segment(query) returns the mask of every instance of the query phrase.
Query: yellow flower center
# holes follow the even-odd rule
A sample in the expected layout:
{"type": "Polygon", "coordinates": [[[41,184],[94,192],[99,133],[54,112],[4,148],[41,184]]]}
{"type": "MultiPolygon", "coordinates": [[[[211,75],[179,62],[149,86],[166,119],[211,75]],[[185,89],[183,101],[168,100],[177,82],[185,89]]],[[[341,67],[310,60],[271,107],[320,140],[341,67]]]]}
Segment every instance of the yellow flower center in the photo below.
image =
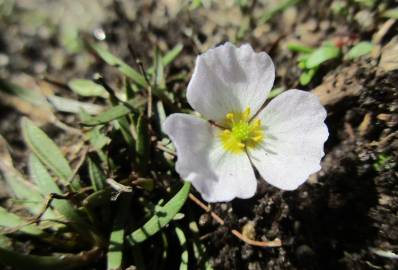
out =
{"type": "Polygon", "coordinates": [[[261,127],[261,120],[257,119],[253,121],[249,121],[250,119],[250,108],[248,108],[243,112],[236,113],[232,112],[226,114],[223,124],[226,129],[220,131],[219,136],[223,146],[226,150],[232,153],[238,154],[243,152],[247,148],[252,148],[257,146],[263,141],[264,137],[264,133],[261,127]]]}

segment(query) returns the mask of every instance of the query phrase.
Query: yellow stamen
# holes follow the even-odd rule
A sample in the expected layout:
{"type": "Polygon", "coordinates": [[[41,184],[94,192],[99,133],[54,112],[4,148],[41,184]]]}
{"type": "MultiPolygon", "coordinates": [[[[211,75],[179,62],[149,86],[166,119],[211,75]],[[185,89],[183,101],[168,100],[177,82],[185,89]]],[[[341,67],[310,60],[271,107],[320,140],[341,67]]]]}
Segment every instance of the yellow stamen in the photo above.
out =
{"type": "Polygon", "coordinates": [[[225,118],[233,122],[234,120],[234,114],[233,113],[229,113],[225,116],[227,117],[225,118]]]}
{"type": "Polygon", "coordinates": [[[236,154],[243,153],[245,148],[253,148],[259,146],[262,142],[264,138],[264,132],[261,126],[261,120],[257,119],[253,121],[249,121],[251,112],[250,108],[246,108],[243,112],[231,112],[226,114],[223,125],[227,128],[220,133],[219,137],[225,150],[236,154]]]}

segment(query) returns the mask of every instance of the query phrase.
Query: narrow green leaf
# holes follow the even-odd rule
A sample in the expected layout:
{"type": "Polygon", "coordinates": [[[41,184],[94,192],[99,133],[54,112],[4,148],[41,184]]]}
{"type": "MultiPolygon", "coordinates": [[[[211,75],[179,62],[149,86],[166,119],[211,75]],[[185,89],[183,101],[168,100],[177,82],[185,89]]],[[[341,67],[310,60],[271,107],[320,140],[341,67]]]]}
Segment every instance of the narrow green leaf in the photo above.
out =
{"type": "Polygon", "coordinates": [[[398,19],[398,8],[393,8],[388,10],[387,10],[381,15],[384,17],[394,19],[398,19]]]}
{"type": "Polygon", "coordinates": [[[304,86],[310,83],[310,82],[314,76],[316,72],[316,69],[309,69],[311,70],[304,71],[301,75],[299,79],[301,85],[305,85],[304,86]]]}
{"type": "Polygon", "coordinates": [[[77,94],[81,96],[88,97],[96,96],[105,97],[107,96],[107,93],[103,86],[96,83],[91,80],[81,79],[74,79],[68,82],[68,84],[69,88],[77,94]]]}
{"type": "MultiPolygon", "coordinates": [[[[63,193],[54,180],[50,175],[46,168],[36,155],[31,154],[29,160],[29,168],[32,179],[36,184],[43,195],[48,196],[52,193],[61,194],[63,193]]],[[[68,200],[64,200],[54,199],[51,204],[54,208],[56,210],[65,217],[68,221],[73,222],[79,224],[85,223],[76,210],[73,206],[68,200]]]]}
{"type": "Polygon", "coordinates": [[[110,236],[109,247],[107,255],[107,270],[114,270],[121,269],[123,254],[123,246],[125,231],[125,223],[127,219],[130,208],[131,194],[122,194],[118,205],[117,212],[114,222],[112,231],[110,236]]]}
{"type": "Polygon", "coordinates": [[[266,10],[263,14],[259,19],[260,24],[264,24],[268,22],[272,17],[290,7],[301,1],[299,0],[284,0],[280,2],[279,2],[274,6],[266,10]]]}
{"type": "Polygon", "coordinates": [[[327,45],[321,47],[317,49],[313,52],[311,53],[306,62],[306,68],[311,69],[317,67],[321,64],[329,60],[337,58],[340,56],[340,50],[338,47],[331,45],[327,45]]]}
{"type": "Polygon", "coordinates": [[[101,207],[107,204],[109,204],[110,200],[111,200],[112,190],[108,188],[105,188],[105,189],[98,191],[94,192],[84,199],[83,204],[86,207],[90,208],[101,207]]]}
{"type": "Polygon", "coordinates": [[[77,114],[81,113],[81,111],[84,111],[90,115],[95,115],[102,112],[104,109],[104,107],[99,105],[94,104],[89,102],[83,102],[76,100],[58,96],[51,96],[47,97],[49,102],[57,111],[62,112],[77,114]]]}
{"type": "Polygon", "coordinates": [[[88,161],[88,168],[90,180],[93,187],[95,191],[98,191],[104,189],[105,185],[106,177],[102,170],[101,169],[93,159],[89,157],[87,161],[88,161]]]}
{"type": "Polygon", "coordinates": [[[289,43],[287,46],[288,50],[293,51],[291,52],[307,53],[311,53],[315,50],[312,48],[299,43],[289,43]]]}
{"type": "MultiPolygon", "coordinates": [[[[182,51],[183,50],[183,46],[180,42],[180,44],[178,44],[172,49],[165,54],[162,58],[162,63],[163,67],[165,67],[174,61],[182,51]]],[[[157,65],[150,67],[147,71],[147,73],[151,74],[153,73],[156,66],[157,65]]]]}
{"type": "Polygon", "coordinates": [[[51,256],[42,256],[22,254],[2,247],[0,247],[0,262],[5,265],[10,266],[16,269],[25,270],[37,269],[44,270],[53,270],[55,269],[60,270],[75,269],[82,266],[86,265],[95,260],[100,256],[99,250],[95,249],[77,254],[59,254],[51,256]]]}
{"type": "Polygon", "coordinates": [[[1,234],[0,235],[0,248],[3,248],[8,249],[12,247],[12,243],[11,239],[1,234]]]}
{"type": "Polygon", "coordinates": [[[2,226],[3,227],[8,228],[12,228],[14,229],[19,227],[18,231],[20,231],[27,234],[35,235],[39,235],[43,234],[43,231],[37,226],[33,224],[27,224],[28,222],[17,215],[13,213],[9,212],[5,209],[1,207],[0,208],[0,230],[2,226]]]}
{"type": "Polygon", "coordinates": [[[372,50],[374,46],[373,45],[371,42],[363,41],[364,42],[360,42],[353,47],[349,50],[345,57],[347,59],[353,59],[358,58],[364,55],[369,54],[372,50]]]}
{"type": "Polygon", "coordinates": [[[194,10],[198,8],[203,4],[202,1],[203,0],[192,0],[191,4],[189,8],[190,10],[194,10]]]}
{"type": "Polygon", "coordinates": [[[178,56],[182,51],[183,49],[183,44],[179,43],[172,49],[164,55],[162,60],[163,62],[163,66],[166,66],[173,62],[178,56]]]}
{"type": "Polygon", "coordinates": [[[188,260],[189,260],[188,256],[189,256],[187,248],[186,239],[184,232],[179,228],[177,226],[175,229],[181,248],[182,248],[181,259],[179,270],[188,270],[188,260]]]}
{"type": "Polygon", "coordinates": [[[163,128],[163,124],[165,121],[167,116],[166,115],[166,114],[163,103],[160,99],[159,101],[156,102],[156,114],[158,121],[158,126],[160,130],[164,133],[163,128]]]}
{"type": "Polygon", "coordinates": [[[133,147],[134,145],[134,139],[133,139],[130,127],[130,124],[126,116],[120,118],[114,123],[117,129],[119,129],[122,134],[122,135],[128,146],[133,147]]]}
{"type": "MultiPolygon", "coordinates": [[[[69,185],[73,172],[68,162],[63,155],[61,151],[55,143],[39,128],[30,120],[26,118],[22,118],[22,131],[24,139],[28,146],[43,163],[58,176],[64,185],[69,185]]],[[[78,190],[80,186],[78,181],[72,181],[72,189],[78,190]]]]}
{"type": "Polygon", "coordinates": [[[137,122],[137,137],[136,141],[135,148],[137,155],[138,163],[139,163],[142,170],[145,171],[147,168],[149,157],[149,152],[150,150],[149,139],[147,121],[143,115],[140,115],[137,122]]]}
{"type": "Polygon", "coordinates": [[[159,49],[157,48],[156,47],[155,54],[155,73],[153,77],[154,81],[153,85],[157,87],[156,88],[160,89],[164,89],[166,86],[164,74],[164,66],[162,58],[162,56],[159,49]]]}
{"type": "Polygon", "coordinates": [[[189,182],[185,182],[183,186],[177,194],[169,201],[163,206],[159,208],[158,212],[148,221],[141,227],[129,235],[127,239],[131,245],[135,245],[144,241],[148,238],[156,233],[162,228],[168,224],[180,210],[184,204],[188,196],[191,184],[189,182]]]}
{"type": "Polygon", "coordinates": [[[134,111],[138,110],[138,108],[144,104],[142,100],[137,98],[129,101],[123,104],[120,104],[111,108],[108,110],[94,117],[85,120],[82,124],[90,126],[105,124],[111,121],[119,118],[126,115],[131,112],[134,111]]]}
{"type": "MultiPolygon", "coordinates": [[[[35,185],[25,180],[23,176],[14,168],[12,160],[7,148],[7,144],[5,140],[0,136],[0,171],[4,179],[20,205],[22,205],[33,214],[35,215],[39,214],[44,204],[45,200],[35,185]]],[[[53,212],[49,211],[46,213],[48,218],[49,217],[55,218],[56,216],[53,212]]]]}
{"type": "Polygon", "coordinates": [[[118,58],[112,54],[106,49],[98,44],[92,43],[88,44],[100,58],[108,64],[116,67],[121,73],[130,78],[136,83],[143,87],[147,86],[147,83],[143,75],[142,75],[133,68],[128,65],[122,60],[118,58]]]}
{"type": "Polygon", "coordinates": [[[7,80],[0,79],[0,91],[2,91],[8,94],[16,96],[32,104],[37,106],[41,106],[50,107],[45,97],[40,93],[31,89],[27,89],[11,83],[6,81],[7,80]]]}
{"type": "Polygon", "coordinates": [[[87,139],[88,139],[96,151],[100,150],[106,145],[110,143],[110,138],[101,132],[101,127],[99,126],[93,128],[85,134],[87,139]]]}

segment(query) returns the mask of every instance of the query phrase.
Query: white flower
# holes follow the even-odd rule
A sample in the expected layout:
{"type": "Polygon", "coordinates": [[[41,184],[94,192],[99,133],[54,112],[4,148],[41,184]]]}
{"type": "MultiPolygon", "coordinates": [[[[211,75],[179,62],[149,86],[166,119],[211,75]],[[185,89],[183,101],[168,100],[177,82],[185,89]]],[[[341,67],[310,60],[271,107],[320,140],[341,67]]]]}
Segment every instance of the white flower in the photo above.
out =
{"type": "Polygon", "coordinates": [[[229,42],[197,57],[195,69],[188,87],[187,97],[189,104],[207,120],[190,115],[177,113],[169,116],[165,121],[164,130],[175,144],[177,155],[176,170],[182,178],[192,183],[207,202],[228,201],[234,198],[248,198],[254,195],[257,184],[253,166],[257,169],[263,179],[272,185],[284,190],[293,190],[306,181],[309,175],[320,170],[320,160],[324,155],[323,146],[328,136],[328,130],[324,122],[327,113],[316,96],[308,92],[297,90],[289,90],[274,98],[265,108],[261,110],[273,85],[275,74],[274,66],[270,57],[264,52],[257,53],[247,44],[237,48],[229,42]]]}

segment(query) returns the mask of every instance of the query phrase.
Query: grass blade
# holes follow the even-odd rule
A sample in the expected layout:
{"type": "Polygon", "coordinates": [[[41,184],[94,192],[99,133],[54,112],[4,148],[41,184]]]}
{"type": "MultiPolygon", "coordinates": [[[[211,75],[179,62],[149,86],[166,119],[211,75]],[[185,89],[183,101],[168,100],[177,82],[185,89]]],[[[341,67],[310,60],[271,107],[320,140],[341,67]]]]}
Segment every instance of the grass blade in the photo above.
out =
{"type": "Polygon", "coordinates": [[[122,262],[123,256],[123,246],[125,230],[124,227],[130,210],[130,206],[131,194],[124,194],[120,196],[120,200],[117,211],[112,231],[110,238],[110,242],[108,251],[107,256],[107,270],[114,270],[121,269],[122,262]]]}
{"type": "Polygon", "coordinates": [[[45,97],[36,91],[29,89],[24,88],[6,81],[7,80],[0,79],[0,91],[4,92],[10,95],[16,96],[36,106],[41,106],[50,107],[45,97]]]}
{"type": "Polygon", "coordinates": [[[104,97],[109,96],[104,88],[104,87],[90,80],[82,79],[74,79],[68,82],[68,86],[72,91],[81,96],[86,97],[94,97],[98,96],[100,97],[104,97]]]}
{"type": "MultiPolygon", "coordinates": [[[[178,44],[172,49],[165,54],[162,58],[162,63],[163,67],[167,66],[168,65],[174,61],[182,51],[183,50],[183,46],[180,42],[180,44],[178,44]]],[[[156,65],[151,67],[147,70],[147,73],[152,74],[153,74],[154,70],[156,65]]]]}
{"type": "Polygon", "coordinates": [[[177,194],[163,206],[159,208],[158,213],[156,214],[140,228],[136,230],[127,237],[127,239],[131,245],[135,245],[144,241],[148,238],[156,233],[170,222],[183,206],[187,198],[191,186],[190,182],[185,182],[183,186],[177,194]]]}
{"type": "MultiPolygon", "coordinates": [[[[69,185],[73,174],[73,172],[68,162],[63,155],[61,151],[55,143],[39,128],[30,120],[26,118],[22,118],[22,131],[24,139],[28,146],[35,154],[40,160],[44,164],[58,176],[64,185],[69,185]]],[[[80,186],[76,180],[72,183],[72,187],[77,191],[80,186]]]]}
{"type": "Polygon", "coordinates": [[[104,189],[105,185],[105,182],[106,178],[103,172],[97,164],[93,159],[89,157],[87,161],[88,161],[88,168],[90,180],[93,187],[95,191],[98,191],[104,189]]]}
{"type": "Polygon", "coordinates": [[[94,117],[86,119],[82,122],[84,125],[91,126],[105,124],[111,121],[119,118],[126,115],[131,112],[136,110],[145,103],[145,100],[138,99],[134,99],[129,101],[124,104],[120,104],[111,108],[108,110],[94,117]]]}
{"type": "Polygon", "coordinates": [[[148,163],[149,157],[150,146],[148,133],[148,129],[147,122],[144,116],[140,115],[137,122],[137,137],[136,141],[135,148],[137,155],[137,161],[140,167],[143,171],[146,171],[148,163]]]}
{"type": "Polygon", "coordinates": [[[374,47],[372,43],[371,42],[363,41],[357,44],[349,50],[345,57],[347,59],[353,59],[358,58],[362,56],[370,53],[374,47]]]}
{"type": "Polygon", "coordinates": [[[95,260],[100,256],[100,252],[97,248],[77,254],[59,254],[51,256],[42,256],[22,254],[2,247],[0,247],[0,262],[5,265],[10,266],[16,269],[27,270],[35,269],[46,270],[53,270],[55,269],[60,270],[75,269],[83,266],[95,260]]]}
{"type": "Polygon", "coordinates": [[[0,227],[10,228],[14,229],[19,227],[19,231],[20,231],[27,234],[34,235],[42,235],[43,231],[37,226],[33,224],[27,224],[27,221],[22,219],[22,218],[15,214],[7,211],[7,210],[1,207],[0,208],[0,227]]]}
{"type": "MultiPolygon", "coordinates": [[[[40,213],[42,207],[44,203],[44,198],[35,185],[25,180],[23,176],[14,168],[12,160],[10,155],[7,149],[7,145],[4,139],[0,136],[0,170],[9,188],[10,188],[16,199],[18,199],[18,203],[24,206],[30,212],[35,215],[40,213]]],[[[48,210],[46,218],[47,217],[55,218],[57,216],[52,212],[48,210]]]]}
{"type": "Polygon", "coordinates": [[[306,62],[306,68],[310,69],[318,67],[321,64],[329,60],[334,59],[340,56],[340,49],[337,47],[333,45],[326,45],[317,49],[313,52],[311,53],[306,62]]]}
{"type": "Polygon", "coordinates": [[[130,78],[136,83],[139,85],[144,87],[148,85],[144,77],[137,71],[133,68],[126,64],[124,61],[110,53],[108,50],[103,47],[99,45],[94,43],[90,43],[89,46],[102,60],[108,64],[116,67],[121,73],[130,78]]]}
{"type": "MultiPolygon", "coordinates": [[[[36,184],[43,195],[48,196],[52,193],[62,194],[61,189],[57,185],[53,178],[51,177],[46,168],[42,163],[37,156],[31,154],[29,160],[29,168],[32,179],[36,184]]],[[[79,224],[83,224],[84,222],[80,216],[77,211],[69,201],[65,200],[53,200],[52,206],[69,221],[79,224]]]]}
{"type": "Polygon", "coordinates": [[[186,238],[184,233],[180,228],[176,227],[175,230],[175,231],[181,247],[182,248],[181,259],[179,270],[188,270],[188,264],[189,256],[187,247],[186,238]]]}
{"type": "Polygon", "coordinates": [[[272,7],[265,12],[263,14],[260,18],[259,20],[260,24],[264,24],[266,23],[274,16],[278,13],[283,11],[288,8],[300,2],[300,0],[283,0],[285,1],[277,2],[277,4],[273,7],[272,7]]]}

